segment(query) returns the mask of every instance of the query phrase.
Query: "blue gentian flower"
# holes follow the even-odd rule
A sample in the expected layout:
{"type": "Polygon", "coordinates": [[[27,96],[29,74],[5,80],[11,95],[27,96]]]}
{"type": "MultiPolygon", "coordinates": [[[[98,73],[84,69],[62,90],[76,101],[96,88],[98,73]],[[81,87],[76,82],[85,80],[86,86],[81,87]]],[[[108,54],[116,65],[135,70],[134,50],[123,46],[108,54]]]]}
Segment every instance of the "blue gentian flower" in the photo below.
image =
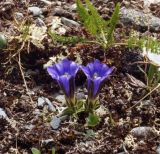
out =
{"type": "Polygon", "coordinates": [[[95,100],[100,90],[102,85],[107,77],[110,75],[113,70],[113,67],[109,67],[105,64],[102,63],[98,60],[96,60],[92,63],[87,64],[87,66],[82,66],[82,70],[86,76],[87,78],[87,86],[88,94],[88,98],[93,100],[94,98],[95,100]]]}
{"type": "Polygon", "coordinates": [[[59,85],[62,89],[66,97],[67,101],[70,101],[76,98],[74,98],[75,84],[75,78],[76,74],[79,69],[80,66],[74,62],[67,59],[65,59],[63,60],[58,63],[48,67],[47,70],[49,74],[50,74],[53,79],[57,80],[57,81],[59,85]]]}

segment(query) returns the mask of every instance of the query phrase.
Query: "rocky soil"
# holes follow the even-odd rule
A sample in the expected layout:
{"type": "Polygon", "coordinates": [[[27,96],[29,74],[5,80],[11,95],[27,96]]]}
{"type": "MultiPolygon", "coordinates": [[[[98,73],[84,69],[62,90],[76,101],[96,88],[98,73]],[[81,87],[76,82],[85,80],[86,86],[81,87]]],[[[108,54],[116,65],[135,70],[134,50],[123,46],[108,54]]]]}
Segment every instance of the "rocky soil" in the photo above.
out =
{"type": "MultiPolygon", "coordinates": [[[[58,34],[69,36],[85,36],[89,35],[81,23],[76,10],[76,5],[74,0],[63,0],[59,1],[43,0],[1,0],[0,5],[0,35],[5,36],[8,42],[7,48],[3,50],[0,49],[0,154],[31,154],[31,148],[35,147],[40,150],[42,154],[51,154],[51,150],[54,146],[57,154],[156,154],[160,154],[160,96],[159,89],[155,90],[151,95],[140,101],[148,92],[146,88],[144,76],[139,67],[143,68],[143,64],[136,64],[137,61],[143,61],[141,50],[137,48],[117,47],[113,47],[106,50],[95,44],[67,44],[53,43],[46,29],[56,30],[58,34]],[[99,125],[94,128],[89,128],[85,125],[83,117],[78,121],[72,118],[64,119],[56,119],[55,116],[63,109],[64,97],[55,80],[54,82],[47,73],[45,68],[50,61],[54,61],[67,57],[82,64],[86,64],[94,59],[98,59],[107,64],[116,68],[110,77],[106,82],[100,94],[101,107],[98,112],[101,117],[101,121],[99,125]],[[32,30],[34,30],[36,25],[43,28],[37,37],[31,38],[23,44],[20,36],[25,35],[25,29],[22,29],[24,23],[27,24],[33,24],[32,30]],[[23,74],[29,90],[27,91],[24,83],[23,74]],[[110,113],[114,121],[110,120],[110,113]],[[132,108],[137,102],[139,102],[136,106],[132,108]]],[[[92,1],[104,19],[109,19],[117,2],[121,2],[121,11],[120,20],[115,33],[116,38],[121,38],[123,34],[128,34],[133,29],[143,34],[147,34],[160,38],[160,2],[155,1],[155,3],[145,4],[143,0],[115,0],[92,0],[92,1]],[[150,23],[150,29],[148,30],[148,23],[150,23]],[[139,17],[138,21],[134,20],[139,17]]],[[[77,96],[83,98],[86,96],[85,77],[82,72],[78,72],[76,79],[77,91],[77,96]]]]}

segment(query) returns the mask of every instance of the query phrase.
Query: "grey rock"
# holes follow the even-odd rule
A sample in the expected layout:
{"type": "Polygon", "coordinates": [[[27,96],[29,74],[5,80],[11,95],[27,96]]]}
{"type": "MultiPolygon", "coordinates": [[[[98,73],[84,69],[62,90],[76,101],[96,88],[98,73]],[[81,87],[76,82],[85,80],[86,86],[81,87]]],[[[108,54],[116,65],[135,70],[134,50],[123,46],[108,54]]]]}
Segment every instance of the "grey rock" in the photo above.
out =
{"type": "Polygon", "coordinates": [[[120,21],[123,23],[127,25],[132,24],[137,27],[147,28],[149,23],[150,27],[150,29],[154,31],[160,31],[160,18],[154,16],[150,14],[146,14],[140,11],[138,11],[134,9],[128,9],[124,7],[123,7],[120,12],[120,21]]]}
{"type": "Polygon", "coordinates": [[[39,108],[43,108],[46,102],[44,98],[45,97],[39,97],[38,100],[38,104],[37,105],[39,108]]]}
{"type": "Polygon", "coordinates": [[[50,5],[54,5],[55,3],[56,2],[52,2],[48,0],[39,0],[45,4],[50,5]]]}
{"type": "Polygon", "coordinates": [[[16,20],[21,21],[23,20],[24,16],[22,13],[18,12],[16,12],[15,15],[16,20]]]}
{"type": "Polygon", "coordinates": [[[56,109],[53,105],[51,101],[47,98],[43,97],[39,97],[38,100],[38,104],[36,105],[40,108],[43,108],[46,104],[48,106],[48,110],[51,112],[55,112],[56,110],[56,109]]]}
{"type": "Polygon", "coordinates": [[[142,100],[142,105],[145,106],[150,106],[154,104],[151,100],[144,100],[143,102],[142,100]]]}
{"type": "Polygon", "coordinates": [[[79,27],[81,25],[75,21],[69,19],[64,17],[62,17],[61,20],[63,24],[69,27],[79,27]]]}
{"type": "Polygon", "coordinates": [[[19,3],[22,4],[26,4],[26,0],[20,0],[19,3]]]}
{"type": "Polygon", "coordinates": [[[72,18],[72,14],[66,10],[65,10],[60,7],[56,7],[58,8],[55,8],[53,12],[53,16],[57,16],[69,18],[72,18]]]}
{"type": "Polygon", "coordinates": [[[51,121],[50,124],[50,126],[54,129],[58,129],[60,125],[61,121],[62,120],[58,117],[54,116],[51,121]]]}
{"type": "Polygon", "coordinates": [[[0,118],[6,119],[7,117],[7,115],[5,111],[1,108],[0,109],[0,118]]]}
{"type": "Polygon", "coordinates": [[[62,4],[62,2],[60,1],[58,1],[56,2],[58,6],[61,6],[62,4]]]}
{"type": "Polygon", "coordinates": [[[46,144],[50,143],[54,141],[53,139],[45,139],[47,140],[42,140],[42,144],[46,144]]]}
{"type": "Polygon", "coordinates": [[[70,8],[72,11],[76,11],[77,7],[77,4],[75,3],[73,4],[72,4],[70,8]]]}
{"type": "Polygon", "coordinates": [[[86,99],[86,95],[82,92],[78,92],[76,95],[77,100],[79,100],[86,99]]]}
{"type": "Polygon", "coordinates": [[[34,125],[30,124],[31,125],[25,125],[25,129],[26,129],[30,130],[34,128],[34,125]]]}
{"type": "Polygon", "coordinates": [[[37,26],[40,27],[45,26],[45,25],[44,21],[40,18],[37,18],[36,21],[35,21],[37,26]]]}
{"type": "Polygon", "coordinates": [[[66,102],[65,97],[65,95],[61,95],[59,94],[55,96],[55,100],[57,100],[57,101],[62,103],[63,104],[67,103],[66,102]]]}
{"type": "Polygon", "coordinates": [[[28,12],[33,14],[33,16],[38,16],[42,15],[42,9],[38,7],[34,6],[28,8],[28,12]]]}
{"type": "Polygon", "coordinates": [[[146,127],[148,126],[144,127],[146,126],[142,126],[140,127],[136,127],[131,130],[131,134],[135,137],[146,138],[156,135],[156,133],[152,127],[146,127]]]}
{"type": "Polygon", "coordinates": [[[160,154],[160,145],[159,145],[156,150],[157,154],[160,154]]]}
{"type": "Polygon", "coordinates": [[[51,112],[55,112],[56,110],[56,109],[53,105],[51,101],[47,98],[45,98],[45,100],[48,106],[48,110],[51,112]]]}

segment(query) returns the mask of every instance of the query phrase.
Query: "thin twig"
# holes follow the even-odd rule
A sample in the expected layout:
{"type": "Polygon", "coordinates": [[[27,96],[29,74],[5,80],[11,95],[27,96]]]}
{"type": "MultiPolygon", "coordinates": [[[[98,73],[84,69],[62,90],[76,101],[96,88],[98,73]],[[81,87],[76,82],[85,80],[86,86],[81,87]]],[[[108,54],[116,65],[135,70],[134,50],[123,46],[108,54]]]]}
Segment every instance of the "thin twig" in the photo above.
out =
{"type": "Polygon", "coordinates": [[[128,109],[126,110],[128,111],[132,109],[134,107],[140,103],[147,97],[154,91],[160,87],[160,83],[147,94],[136,103],[128,109]]]}
{"type": "Polygon", "coordinates": [[[27,93],[30,99],[31,103],[34,103],[32,99],[30,92],[29,94],[29,89],[26,82],[25,77],[21,63],[21,57],[19,52],[18,57],[18,63],[19,67],[22,77],[26,90],[27,93]]]}

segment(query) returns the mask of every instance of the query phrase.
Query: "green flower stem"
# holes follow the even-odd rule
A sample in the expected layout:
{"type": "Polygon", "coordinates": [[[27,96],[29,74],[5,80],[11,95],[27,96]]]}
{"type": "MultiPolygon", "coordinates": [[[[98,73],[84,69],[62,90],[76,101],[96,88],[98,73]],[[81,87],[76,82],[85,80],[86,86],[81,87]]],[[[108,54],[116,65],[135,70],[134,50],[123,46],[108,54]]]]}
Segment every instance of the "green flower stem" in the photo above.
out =
{"type": "Polygon", "coordinates": [[[85,109],[87,113],[93,113],[96,107],[97,99],[87,99],[85,109]]]}
{"type": "Polygon", "coordinates": [[[66,103],[67,107],[72,108],[74,111],[75,109],[76,104],[76,100],[75,96],[71,98],[67,98],[66,96],[66,103]]]}

